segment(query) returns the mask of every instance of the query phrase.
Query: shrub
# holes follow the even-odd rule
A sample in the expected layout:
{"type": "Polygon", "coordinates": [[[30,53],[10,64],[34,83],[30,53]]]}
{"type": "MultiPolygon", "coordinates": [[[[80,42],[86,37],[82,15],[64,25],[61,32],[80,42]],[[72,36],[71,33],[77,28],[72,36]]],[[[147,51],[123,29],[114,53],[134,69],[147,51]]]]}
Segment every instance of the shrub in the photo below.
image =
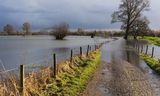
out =
{"type": "Polygon", "coordinates": [[[53,35],[55,36],[56,40],[63,40],[66,35],[67,37],[67,35],[69,28],[69,24],[65,23],[60,23],[59,25],[55,25],[53,28],[53,35]]]}

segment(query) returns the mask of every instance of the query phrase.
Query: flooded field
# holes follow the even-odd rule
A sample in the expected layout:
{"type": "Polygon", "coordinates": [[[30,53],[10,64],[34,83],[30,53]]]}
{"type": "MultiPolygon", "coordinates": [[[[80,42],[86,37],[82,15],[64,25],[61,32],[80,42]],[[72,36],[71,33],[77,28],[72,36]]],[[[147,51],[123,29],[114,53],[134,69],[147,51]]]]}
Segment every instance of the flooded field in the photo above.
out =
{"type": "MultiPolygon", "coordinates": [[[[54,37],[50,36],[25,36],[27,37],[19,36],[6,36],[8,37],[3,36],[5,37],[0,37],[0,69],[2,70],[6,69],[6,70],[15,68],[19,67],[20,64],[44,64],[52,62],[52,55],[53,53],[57,53],[58,58],[61,59],[66,59],[67,56],[70,56],[70,49],[74,49],[77,53],[79,51],[79,47],[82,46],[87,47],[87,45],[94,45],[94,44],[102,42],[106,40],[98,37],[94,38],[92,38],[85,36],[69,36],[65,38],[66,39],[62,41],[60,40],[55,40],[54,37]]],[[[82,49],[85,51],[85,48],[82,49]]]]}

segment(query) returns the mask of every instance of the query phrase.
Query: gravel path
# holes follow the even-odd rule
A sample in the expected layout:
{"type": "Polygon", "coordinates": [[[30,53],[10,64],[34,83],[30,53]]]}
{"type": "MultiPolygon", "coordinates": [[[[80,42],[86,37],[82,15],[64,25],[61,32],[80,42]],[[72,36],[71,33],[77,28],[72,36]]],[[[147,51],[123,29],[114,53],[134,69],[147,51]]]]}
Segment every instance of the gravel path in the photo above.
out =
{"type": "Polygon", "coordinates": [[[108,64],[104,62],[99,67],[94,75],[92,79],[89,83],[86,89],[80,96],[155,96],[155,95],[151,86],[144,73],[139,69],[135,66],[125,61],[121,60],[116,60],[116,63],[114,60],[113,64],[108,64]]]}

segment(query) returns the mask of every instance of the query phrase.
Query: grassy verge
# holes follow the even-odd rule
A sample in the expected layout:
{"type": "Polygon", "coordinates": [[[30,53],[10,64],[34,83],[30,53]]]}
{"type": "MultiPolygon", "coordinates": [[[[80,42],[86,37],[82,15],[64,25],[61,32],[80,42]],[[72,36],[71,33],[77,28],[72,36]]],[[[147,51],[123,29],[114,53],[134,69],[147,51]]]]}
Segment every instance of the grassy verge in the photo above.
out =
{"type": "Polygon", "coordinates": [[[85,89],[86,86],[93,73],[94,73],[98,65],[99,63],[100,65],[100,51],[97,50],[97,51],[90,53],[89,57],[84,57],[81,59],[80,57],[76,56],[73,60],[73,64],[71,65],[69,70],[65,72],[60,73],[57,77],[57,80],[46,87],[46,91],[43,93],[47,96],[49,95],[62,96],[76,96],[85,89]]]}
{"type": "Polygon", "coordinates": [[[153,58],[152,59],[150,55],[140,54],[140,57],[146,62],[149,67],[159,74],[160,74],[160,61],[157,59],[153,58]]]}
{"type": "MultiPolygon", "coordinates": [[[[82,57],[78,56],[74,56],[72,62],[69,61],[71,60],[67,60],[57,65],[57,79],[53,78],[53,71],[51,67],[49,67],[43,68],[35,72],[31,73],[25,75],[24,90],[24,96],[76,96],[80,94],[85,88],[87,84],[91,78],[92,74],[96,71],[98,64],[100,64],[100,59],[101,55],[100,50],[96,49],[98,50],[89,53],[89,56],[87,56],[83,55],[82,57]]],[[[18,80],[15,78],[10,78],[2,82],[0,80],[0,96],[20,96],[21,92],[20,94],[19,88],[20,88],[18,80]]]]}
{"type": "Polygon", "coordinates": [[[142,40],[146,40],[147,41],[151,44],[153,44],[159,46],[160,46],[160,38],[158,37],[145,37],[143,38],[142,39],[142,40]]]}

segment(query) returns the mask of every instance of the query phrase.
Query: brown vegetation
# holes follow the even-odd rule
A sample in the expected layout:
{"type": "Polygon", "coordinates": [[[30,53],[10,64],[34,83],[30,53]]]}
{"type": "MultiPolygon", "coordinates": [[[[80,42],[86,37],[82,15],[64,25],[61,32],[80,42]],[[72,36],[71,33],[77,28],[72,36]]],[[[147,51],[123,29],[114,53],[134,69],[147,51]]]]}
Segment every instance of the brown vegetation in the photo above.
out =
{"type": "MultiPolygon", "coordinates": [[[[49,91],[50,87],[49,86],[56,84],[57,80],[53,78],[53,71],[51,67],[44,67],[39,70],[25,74],[24,85],[25,85],[24,90],[24,96],[42,96],[46,94],[49,96],[54,94],[54,91],[50,93],[50,92],[45,93],[47,92],[45,91],[49,91]]],[[[92,51],[88,57],[87,57],[84,55],[81,56],[83,57],[77,56],[73,57],[73,61],[71,63],[70,60],[69,60],[62,62],[61,63],[57,65],[57,71],[56,69],[57,75],[57,79],[62,77],[61,73],[62,74],[66,72],[68,73],[72,73],[73,69],[77,66],[85,66],[85,62],[84,64],[82,63],[91,59],[95,60],[94,59],[97,52],[95,50],[93,53],[92,51]]],[[[0,96],[21,96],[19,83],[20,80],[16,78],[20,78],[17,76],[12,76],[14,75],[5,74],[9,76],[9,77],[0,81],[0,96]]],[[[1,79],[4,74],[1,75],[1,79]]],[[[26,65],[25,69],[27,67],[26,65]]]]}
{"type": "Polygon", "coordinates": [[[67,34],[69,30],[69,24],[68,24],[64,22],[65,23],[60,23],[59,25],[55,25],[53,28],[53,34],[57,40],[63,40],[64,38],[67,34]]]}

